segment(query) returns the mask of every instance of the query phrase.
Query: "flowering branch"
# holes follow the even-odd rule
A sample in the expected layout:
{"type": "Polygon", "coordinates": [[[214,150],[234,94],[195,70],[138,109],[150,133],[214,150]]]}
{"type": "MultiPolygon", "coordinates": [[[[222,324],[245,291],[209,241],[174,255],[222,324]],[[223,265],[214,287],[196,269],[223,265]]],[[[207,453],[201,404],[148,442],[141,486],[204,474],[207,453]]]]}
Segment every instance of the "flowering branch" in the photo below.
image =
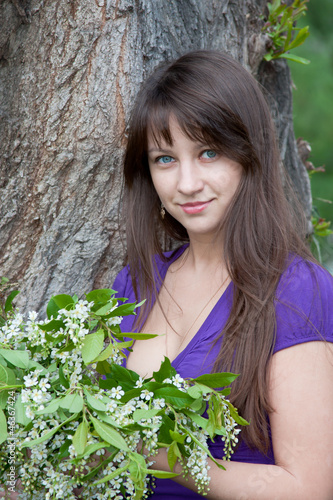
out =
{"type": "Polygon", "coordinates": [[[126,299],[116,299],[114,290],[105,289],[89,292],[84,300],[79,300],[77,296],[59,295],[52,298],[47,307],[48,320],[42,321],[31,311],[26,322],[20,312],[8,306],[7,319],[0,329],[0,457],[1,461],[0,484],[11,486],[10,475],[15,469],[23,485],[18,498],[26,500],[75,499],[75,488],[83,487],[79,498],[102,500],[127,498],[138,499],[147,497],[154,487],[154,478],[173,478],[176,474],[172,472],[177,459],[182,464],[184,473],[194,477],[199,493],[205,494],[209,484],[207,457],[212,458],[207,446],[207,439],[219,435],[224,442],[225,459],[229,459],[238,439],[239,425],[247,425],[227,399],[230,389],[218,390],[214,387],[228,387],[237,376],[232,374],[209,374],[193,379],[185,380],[179,376],[166,357],[160,368],[151,378],[143,379],[135,372],[123,367],[125,356],[123,349],[129,349],[135,339],[148,339],[155,336],[141,333],[122,333],[119,325],[124,315],[134,314],[139,305],[128,303],[126,299]],[[151,468],[159,449],[167,448],[170,472],[158,471],[151,468]],[[15,453],[8,458],[8,447],[11,440],[15,443],[15,453]]]}

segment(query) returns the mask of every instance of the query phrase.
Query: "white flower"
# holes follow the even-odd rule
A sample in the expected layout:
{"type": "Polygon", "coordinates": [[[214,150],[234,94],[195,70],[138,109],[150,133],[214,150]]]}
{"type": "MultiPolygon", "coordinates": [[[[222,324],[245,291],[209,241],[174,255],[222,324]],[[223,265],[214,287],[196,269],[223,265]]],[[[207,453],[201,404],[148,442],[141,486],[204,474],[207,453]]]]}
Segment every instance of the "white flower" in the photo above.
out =
{"type": "Polygon", "coordinates": [[[37,429],[33,428],[29,433],[29,437],[32,439],[35,439],[39,437],[39,435],[37,429]]]}
{"type": "Polygon", "coordinates": [[[121,386],[119,386],[116,388],[113,387],[111,390],[111,397],[119,400],[125,394],[121,386]]]}
{"type": "Polygon", "coordinates": [[[28,375],[23,377],[24,379],[24,383],[26,387],[31,387],[37,384],[38,382],[38,380],[36,376],[30,377],[32,376],[28,375]]]}
{"type": "Polygon", "coordinates": [[[115,401],[111,401],[107,403],[106,406],[107,411],[112,412],[116,409],[117,409],[117,403],[115,401]]]}
{"type": "Polygon", "coordinates": [[[31,322],[35,322],[38,316],[37,312],[35,311],[30,311],[28,314],[29,319],[31,322]]]}
{"type": "Polygon", "coordinates": [[[135,387],[140,388],[141,388],[144,382],[144,379],[140,376],[138,380],[136,382],[135,387]]]}
{"type": "Polygon", "coordinates": [[[152,392],[147,391],[149,390],[143,390],[140,395],[140,397],[141,399],[149,401],[154,395],[154,393],[152,392]]]}
{"type": "Polygon", "coordinates": [[[49,383],[48,379],[46,378],[43,379],[39,381],[39,386],[43,392],[45,392],[52,386],[49,383]]]}
{"type": "Polygon", "coordinates": [[[41,404],[44,400],[44,396],[42,391],[37,389],[34,389],[31,394],[33,401],[34,401],[38,404],[41,404]]]}
{"type": "Polygon", "coordinates": [[[28,403],[30,401],[31,397],[31,390],[29,390],[23,389],[21,393],[21,399],[22,403],[28,403]]]}
{"type": "Polygon", "coordinates": [[[179,388],[182,387],[184,380],[179,374],[176,374],[176,375],[172,377],[172,382],[175,386],[179,388]]]}
{"type": "Polygon", "coordinates": [[[116,317],[109,318],[107,321],[107,325],[110,326],[115,326],[121,324],[123,318],[119,316],[114,316],[116,317]]]}
{"type": "Polygon", "coordinates": [[[27,406],[26,408],[26,412],[25,412],[27,417],[32,420],[33,419],[35,415],[33,411],[32,411],[30,406],[27,406]]]}
{"type": "Polygon", "coordinates": [[[138,400],[140,401],[137,401],[136,405],[138,409],[141,409],[148,410],[148,405],[142,401],[138,400]]]}
{"type": "Polygon", "coordinates": [[[160,409],[164,407],[165,405],[165,400],[162,398],[157,398],[153,400],[153,405],[155,409],[160,409]]]}

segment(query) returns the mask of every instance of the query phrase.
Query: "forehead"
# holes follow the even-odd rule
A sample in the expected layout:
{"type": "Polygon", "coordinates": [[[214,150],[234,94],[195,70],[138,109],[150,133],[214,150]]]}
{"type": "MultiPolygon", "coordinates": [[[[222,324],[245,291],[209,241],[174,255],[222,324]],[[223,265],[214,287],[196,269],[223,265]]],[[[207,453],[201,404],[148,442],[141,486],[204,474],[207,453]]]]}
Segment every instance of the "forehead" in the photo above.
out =
{"type": "Polygon", "coordinates": [[[156,128],[156,125],[150,124],[147,133],[148,148],[154,146],[160,147],[164,145],[172,146],[174,142],[179,136],[183,136],[185,135],[184,131],[181,127],[177,119],[174,115],[170,115],[168,123],[161,127],[156,128]]]}
{"type": "Polygon", "coordinates": [[[148,148],[157,147],[160,149],[164,146],[173,146],[175,140],[182,139],[190,140],[196,143],[213,143],[212,138],[208,137],[204,130],[201,129],[199,123],[194,123],[190,124],[185,122],[180,122],[179,118],[174,113],[170,113],[169,116],[164,116],[162,120],[156,120],[156,118],[151,120],[147,128],[147,138],[148,148]]]}

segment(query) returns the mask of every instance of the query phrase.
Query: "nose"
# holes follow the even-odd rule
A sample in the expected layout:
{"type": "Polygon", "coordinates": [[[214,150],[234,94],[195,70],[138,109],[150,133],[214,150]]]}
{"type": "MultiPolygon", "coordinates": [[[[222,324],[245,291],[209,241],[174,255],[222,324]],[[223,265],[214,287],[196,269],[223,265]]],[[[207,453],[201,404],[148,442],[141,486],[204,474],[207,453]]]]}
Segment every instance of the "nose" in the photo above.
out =
{"type": "Polygon", "coordinates": [[[203,189],[204,185],[200,170],[196,164],[191,161],[187,160],[180,163],[178,171],[179,172],[177,190],[182,194],[187,195],[192,195],[199,192],[203,189]]]}

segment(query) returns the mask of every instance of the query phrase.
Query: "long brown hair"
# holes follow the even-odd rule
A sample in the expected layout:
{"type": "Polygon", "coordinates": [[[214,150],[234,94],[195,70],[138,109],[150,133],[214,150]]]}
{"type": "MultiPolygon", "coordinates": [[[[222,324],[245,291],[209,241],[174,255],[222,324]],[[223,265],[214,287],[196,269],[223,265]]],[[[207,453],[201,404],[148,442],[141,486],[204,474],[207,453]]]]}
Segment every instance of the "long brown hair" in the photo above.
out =
{"type": "Polygon", "coordinates": [[[297,215],[297,229],[290,205],[287,201],[282,184],[281,162],[276,142],[275,131],[267,104],[256,80],[234,59],[218,51],[197,51],[186,54],[175,61],[158,68],[144,84],[134,107],[128,129],[128,139],[124,162],[125,186],[125,213],[127,224],[127,252],[134,289],[137,296],[147,297],[147,302],[139,317],[142,325],[150,309],[158,284],[155,253],[163,259],[160,233],[181,241],[188,241],[186,229],[166,212],[164,220],[160,216],[160,202],[152,183],[147,160],[147,135],[152,132],[157,142],[162,138],[172,145],[169,123],[171,115],[176,118],[181,129],[192,139],[201,141],[242,165],[243,175],[238,189],[223,220],[224,246],[221,250],[234,286],[233,304],[229,318],[217,341],[222,338],[221,348],[214,366],[215,371],[229,370],[242,374],[232,385],[231,400],[252,424],[241,432],[248,444],[263,451],[268,450],[269,440],[267,413],[271,411],[268,400],[267,368],[273,351],[275,335],[275,315],[274,300],[276,287],[291,252],[311,259],[310,253],[304,241],[302,214],[297,215]]]}

